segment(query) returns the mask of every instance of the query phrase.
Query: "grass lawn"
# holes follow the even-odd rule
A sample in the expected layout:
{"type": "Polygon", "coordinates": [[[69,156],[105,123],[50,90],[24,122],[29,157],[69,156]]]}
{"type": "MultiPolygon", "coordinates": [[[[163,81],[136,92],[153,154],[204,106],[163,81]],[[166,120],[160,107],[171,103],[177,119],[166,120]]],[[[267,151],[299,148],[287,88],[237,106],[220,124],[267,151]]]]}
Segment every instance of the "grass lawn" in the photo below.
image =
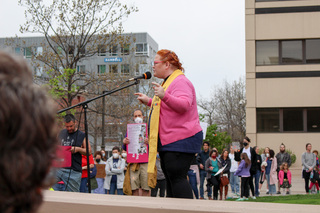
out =
{"type": "MultiPolygon", "coordinates": [[[[258,197],[256,200],[250,199],[247,201],[237,201],[240,202],[259,202],[278,203],[298,204],[303,204],[320,205],[320,194],[312,194],[308,195],[296,195],[276,196],[272,196],[258,197]]],[[[230,201],[234,201],[237,199],[230,199],[230,201]]]]}

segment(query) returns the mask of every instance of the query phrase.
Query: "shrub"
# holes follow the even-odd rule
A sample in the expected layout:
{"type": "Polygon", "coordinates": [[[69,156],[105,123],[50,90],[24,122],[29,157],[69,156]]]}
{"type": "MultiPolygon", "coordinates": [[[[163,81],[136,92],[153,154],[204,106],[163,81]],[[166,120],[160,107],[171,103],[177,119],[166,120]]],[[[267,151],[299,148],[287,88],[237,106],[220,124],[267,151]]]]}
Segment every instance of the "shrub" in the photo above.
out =
{"type": "Polygon", "coordinates": [[[293,165],[296,161],[296,156],[290,149],[286,149],[286,153],[287,151],[290,155],[291,159],[291,165],[293,165]]]}

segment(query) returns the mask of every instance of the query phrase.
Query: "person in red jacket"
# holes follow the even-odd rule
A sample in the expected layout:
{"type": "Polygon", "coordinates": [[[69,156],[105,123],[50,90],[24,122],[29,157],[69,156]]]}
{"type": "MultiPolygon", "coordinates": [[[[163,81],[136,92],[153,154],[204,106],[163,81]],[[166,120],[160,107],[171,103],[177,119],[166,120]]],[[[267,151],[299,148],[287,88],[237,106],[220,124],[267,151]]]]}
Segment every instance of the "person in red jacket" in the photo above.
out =
{"type": "MultiPolygon", "coordinates": [[[[87,176],[88,178],[87,165],[87,160],[86,155],[82,155],[82,172],[80,188],[80,192],[85,193],[89,192],[88,191],[87,176]]],[[[94,166],[94,162],[92,154],[89,157],[89,166],[91,170],[94,166]]]]}

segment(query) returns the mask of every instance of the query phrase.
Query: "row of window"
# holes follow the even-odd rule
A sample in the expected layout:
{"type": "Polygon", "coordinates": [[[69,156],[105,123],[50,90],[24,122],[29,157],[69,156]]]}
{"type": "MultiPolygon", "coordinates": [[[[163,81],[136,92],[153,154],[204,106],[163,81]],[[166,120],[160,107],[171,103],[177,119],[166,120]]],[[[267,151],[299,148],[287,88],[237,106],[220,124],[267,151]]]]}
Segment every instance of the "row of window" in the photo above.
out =
{"type": "Polygon", "coordinates": [[[256,66],[267,65],[279,65],[302,64],[309,64],[320,63],[320,39],[305,39],[301,40],[276,40],[260,41],[256,41],[256,66]]]}
{"type": "MultiPolygon", "coordinates": [[[[125,55],[129,55],[130,53],[130,44],[125,44],[120,47],[120,51],[119,53],[118,45],[113,45],[109,47],[109,50],[107,50],[107,46],[103,45],[98,46],[98,55],[101,56],[112,56],[125,55]]],[[[43,47],[23,47],[25,48],[16,47],[14,52],[18,55],[24,55],[26,59],[27,58],[31,58],[33,54],[37,55],[42,54],[43,50],[43,47]]],[[[143,56],[147,56],[148,54],[148,44],[146,43],[136,43],[135,46],[135,55],[139,56],[139,55],[143,56]]],[[[75,50],[75,46],[70,46],[68,49],[68,53],[69,55],[73,55],[75,50]]],[[[55,47],[55,48],[58,54],[62,55],[63,54],[63,50],[60,46],[55,47]]],[[[79,50],[81,55],[85,55],[86,51],[84,47],[83,49],[79,50]]]]}
{"type": "MultiPolygon", "coordinates": [[[[104,64],[102,65],[97,65],[97,73],[100,74],[104,74],[108,73],[113,74],[118,74],[119,72],[119,66],[120,68],[120,74],[123,75],[129,75],[130,73],[130,68],[129,64],[107,64],[109,65],[104,64]]],[[[135,71],[135,75],[140,75],[138,74],[145,73],[149,69],[147,64],[136,64],[135,71]]],[[[81,75],[85,75],[87,70],[85,65],[78,65],[76,69],[79,74],[81,75]]]]}
{"type": "Polygon", "coordinates": [[[320,132],[320,108],[256,108],[257,118],[257,133],[268,132],[320,132]]]}

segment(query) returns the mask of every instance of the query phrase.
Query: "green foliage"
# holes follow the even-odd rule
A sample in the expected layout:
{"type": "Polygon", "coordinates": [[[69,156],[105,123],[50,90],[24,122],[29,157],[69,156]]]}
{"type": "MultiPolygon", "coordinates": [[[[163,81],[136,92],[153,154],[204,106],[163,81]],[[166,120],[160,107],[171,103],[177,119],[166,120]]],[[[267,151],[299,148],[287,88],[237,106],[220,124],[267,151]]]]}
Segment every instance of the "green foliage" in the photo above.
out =
{"type": "Polygon", "coordinates": [[[291,165],[293,165],[296,161],[296,156],[290,149],[286,149],[286,153],[287,151],[290,155],[291,159],[291,165]]]}
{"type": "Polygon", "coordinates": [[[200,123],[201,122],[205,122],[205,115],[200,113],[199,116],[200,123]]]}
{"type": "Polygon", "coordinates": [[[227,133],[228,132],[220,132],[217,130],[218,128],[216,124],[213,124],[207,128],[207,131],[205,140],[208,141],[209,141],[211,149],[212,148],[214,147],[217,148],[218,152],[221,153],[223,149],[228,148],[228,146],[232,143],[232,139],[231,138],[227,133]]]}

